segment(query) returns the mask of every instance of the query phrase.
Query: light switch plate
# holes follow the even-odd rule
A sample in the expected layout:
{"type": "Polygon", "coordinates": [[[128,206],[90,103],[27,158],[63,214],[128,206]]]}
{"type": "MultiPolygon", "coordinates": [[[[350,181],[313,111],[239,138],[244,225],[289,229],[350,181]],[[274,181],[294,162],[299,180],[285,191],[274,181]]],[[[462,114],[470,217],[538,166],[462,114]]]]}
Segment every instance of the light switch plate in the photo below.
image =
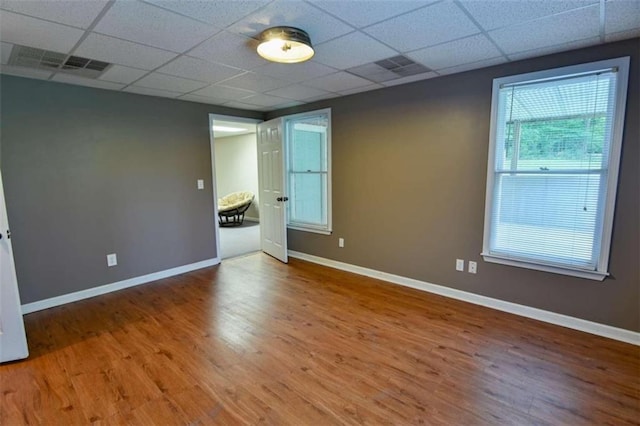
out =
{"type": "Polygon", "coordinates": [[[343,248],[345,243],[344,240],[344,238],[339,238],[338,245],[341,248],[343,248]]]}
{"type": "Polygon", "coordinates": [[[456,270],[459,271],[464,271],[464,260],[462,259],[456,259],[456,270]]]}
{"type": "Polygon", "coordinates": [[[197,188],[200,190],[204,189],[204,180],[202,179],[198,179],[197,182],[197,188]]]}
{"type": "Polygon", "coordinates": [[[108,254],[107,257],[107,263],[108,267],[116,266],[117,264],[117,256],[114,252],[113,254],[108,254]]]}

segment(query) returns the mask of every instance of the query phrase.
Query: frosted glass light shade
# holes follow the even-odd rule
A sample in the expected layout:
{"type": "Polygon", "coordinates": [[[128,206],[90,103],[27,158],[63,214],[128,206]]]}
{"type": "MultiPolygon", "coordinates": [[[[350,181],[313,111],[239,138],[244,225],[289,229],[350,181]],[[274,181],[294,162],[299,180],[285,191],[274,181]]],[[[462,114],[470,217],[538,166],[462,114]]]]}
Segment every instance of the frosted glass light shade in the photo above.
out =
{"type": "Polygon", "coordinates": [[[310,39],[307,33],[301,29],[290,27],[274,27],[263,31],[260,36],[260,43],[257,49],[258,54],[269,61],[281,63],[296,63],[303,62],[310,59],[314,54],[310,39]]]}

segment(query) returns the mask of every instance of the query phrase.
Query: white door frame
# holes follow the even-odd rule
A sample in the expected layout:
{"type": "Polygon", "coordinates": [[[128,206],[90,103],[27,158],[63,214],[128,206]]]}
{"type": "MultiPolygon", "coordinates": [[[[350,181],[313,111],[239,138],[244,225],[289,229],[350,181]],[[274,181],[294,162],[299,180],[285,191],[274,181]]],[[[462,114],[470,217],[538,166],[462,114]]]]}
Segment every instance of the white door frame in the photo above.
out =
{"type": "Polygon", "coordinates": [[[256,132],[257,130],[257,125],[265,120],[226,115],[210,113],[209,116],[210,152],[211,152],[212,180],[213,209],[214,213],[213,218],[215,230],[216,248],[216,256],[215,260],[217,264],[222,261],[220,250],[220,230],[217,213],[218,209],[218,202],[217,185],[215,163],[215,139],[213,129],[213,125],[216,120],[252,123],[256,125],[256,132]]]}

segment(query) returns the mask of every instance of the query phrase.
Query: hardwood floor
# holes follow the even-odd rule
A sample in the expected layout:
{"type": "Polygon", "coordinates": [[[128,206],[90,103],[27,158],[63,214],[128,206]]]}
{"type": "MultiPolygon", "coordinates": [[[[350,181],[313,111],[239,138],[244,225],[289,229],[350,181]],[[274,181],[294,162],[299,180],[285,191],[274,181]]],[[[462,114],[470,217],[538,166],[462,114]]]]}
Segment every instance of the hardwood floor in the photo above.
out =
{"type": "Polygon", "coordinates": [[[0,366],[0,425],[34,424],[257,424],[323,425],[328,424],[517,424],[637,424],[640,420],[640,348],[626,344],[296,260],[286,266],[260,253],[174,278],[27,315],[25,319],[31,353],[30,359],[0,366]]]}

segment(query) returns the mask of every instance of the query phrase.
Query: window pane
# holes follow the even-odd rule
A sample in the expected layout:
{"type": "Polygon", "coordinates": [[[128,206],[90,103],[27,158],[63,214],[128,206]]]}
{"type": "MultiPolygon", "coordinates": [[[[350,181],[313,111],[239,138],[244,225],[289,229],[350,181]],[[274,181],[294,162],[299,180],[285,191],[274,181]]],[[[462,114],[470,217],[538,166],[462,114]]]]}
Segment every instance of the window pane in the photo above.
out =
{"type": "Polygon", "coordinates": [[[325,116],[317,116],[315,117],[308,117],[293,121],[291,127],[290,142],[291,156],[291,167],[293,171],[327,171],[326,147],[327,141],[327,120],[325,116]]]}
{"type": "Polygon", "coordinates": [[[330,130],[329,126],[330,116],[328,111],[322,110],[291,118],[286,120],[288,180],[289,203],[287,203],[289,224],[301,229],[322,232],[330,231],[331,225],[331,213],[329,209],[331,190],[329,172],[330,130]]]}
{"type": "Polygon", "coordinates": [[[606,119],[603,115],[596,117],[586,117],[552,120],[539,120],[520,123],[519,127],[520,135],[520,142],[518,154],[517,170],[548,170],[593,169],[600,168],[603,160],[604,130],[606,119]]]}
{"type": "Polygon", "coordinates": [[[579,267],[594,268],[596,263],[598,254],[595,245],[599,231],[599,217],[598,206],[601,178],[600,174],[534,175],[500,174],[496,180],[492,223],[493,232],[490,251],[520,257],[533,258],[552,263],[564,263],[579,267]]]}
{"type": "Polygon", "coordinates": [[[559,80],[532,83],[500,89],[496,159],[496,170],[553,170],[600,169],[606,167],[608,160],[611,120],[612,122],[615,81],[615,72],[610,72],[559,80]]]}
{"type": "Polygon", "coordinates": [[[327,198],[327,177],[326,173],[291,173],[291,186],[293,189],[290,201],[290,222],[302,223],[321,226],[327,226],[326,206],[327,198]]]}

